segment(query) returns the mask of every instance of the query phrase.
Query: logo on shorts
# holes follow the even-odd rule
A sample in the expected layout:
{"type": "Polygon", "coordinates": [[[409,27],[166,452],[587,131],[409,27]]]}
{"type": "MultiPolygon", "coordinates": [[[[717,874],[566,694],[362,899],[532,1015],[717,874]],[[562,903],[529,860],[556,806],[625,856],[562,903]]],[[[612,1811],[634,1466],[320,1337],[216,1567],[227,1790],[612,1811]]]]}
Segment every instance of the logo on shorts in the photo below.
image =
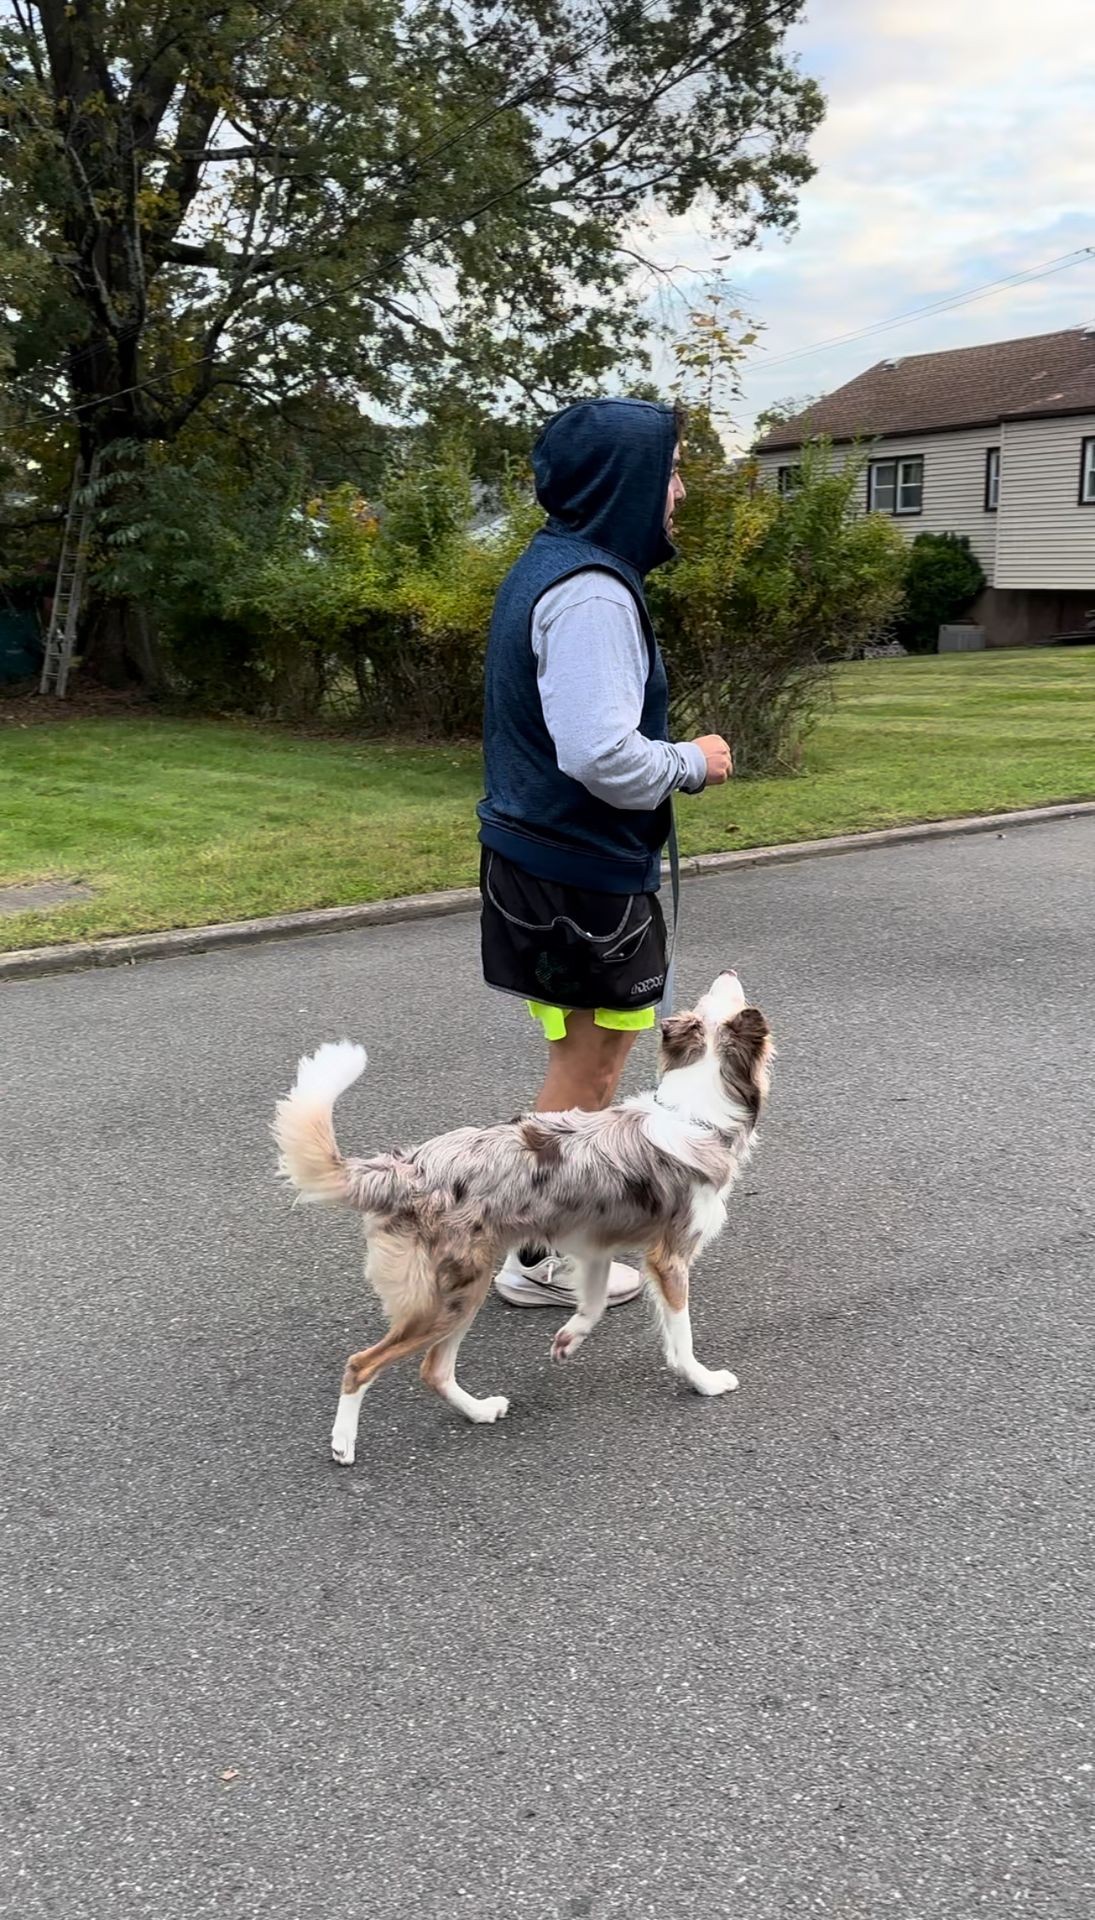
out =
{"type": "Polygon", "coordinates": [[[663,987],[665,980],[665,974],[638,982],[631,990],[631,997],[637,997],[645,995],[655,990],[663,987]]]}

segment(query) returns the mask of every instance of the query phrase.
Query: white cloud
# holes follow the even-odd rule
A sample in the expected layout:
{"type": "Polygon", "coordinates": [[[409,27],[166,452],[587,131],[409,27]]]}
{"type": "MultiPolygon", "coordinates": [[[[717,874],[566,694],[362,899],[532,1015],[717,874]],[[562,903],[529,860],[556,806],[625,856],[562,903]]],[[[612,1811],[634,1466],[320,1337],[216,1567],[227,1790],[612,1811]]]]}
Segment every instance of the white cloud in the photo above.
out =
{"type": "MultiPolygon", "coordinates": [[[[764,349],[748,372],[743,427],[764,403],[787,392],[824,391],[890,352],[916,352],[1082,323],[1095,316],[1095,259],[1037,282],[1000,291],[955,312],[926,316],[872,339],[785,360],[815,343],[1042,264],[1095,241],[1095,49],[1090,31],[1090,0],[995,0],[983,9],[968,0],[816,0],[811,18],[793,39],[805,70],[817,77],[829,99],[829,116],[812,143],[818,174],[802,194],[800,229],[789,244],[778,237],[725,265],[752,312],[765,324],[764,349]]],[[[697,220],[657,223],[658,258],[699,265],[721,252],[697,220]]]]}

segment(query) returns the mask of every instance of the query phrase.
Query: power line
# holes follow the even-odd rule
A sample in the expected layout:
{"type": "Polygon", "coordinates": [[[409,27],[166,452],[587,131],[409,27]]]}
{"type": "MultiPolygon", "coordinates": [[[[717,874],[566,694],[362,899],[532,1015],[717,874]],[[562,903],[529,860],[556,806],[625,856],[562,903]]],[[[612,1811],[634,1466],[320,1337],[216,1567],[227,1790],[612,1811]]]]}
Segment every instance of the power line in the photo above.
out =
{"type": "Polygon", "coordinates": [[[872,337],[919,318],[959,308],[990,296],[993,292],[1028,283],[1063,272],[1095,257],[1095,247],[1088,246],[1051,259],[1042,265],[982,284],[962,294],[944,298],[855,330],[827,338],[763,362],[764,370],[810,356],[826,349],[872,337]]]}

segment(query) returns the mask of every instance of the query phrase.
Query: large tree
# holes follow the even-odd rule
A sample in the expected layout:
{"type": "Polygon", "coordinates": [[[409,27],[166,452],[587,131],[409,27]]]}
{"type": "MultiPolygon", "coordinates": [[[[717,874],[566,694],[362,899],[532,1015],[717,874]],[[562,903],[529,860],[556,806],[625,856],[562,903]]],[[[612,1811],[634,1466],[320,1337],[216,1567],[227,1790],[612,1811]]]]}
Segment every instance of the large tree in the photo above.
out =
{"type": "Polygon", "coordinates": [[[346,396],[393,416],[520,395],[537,408],[594,381],[636,345],[644,318],[626,283],[651,221],[699,206],[732,247],[792,220],[796,191],[812,171],[805,145],[823,110],[818,91],[789,58],[783,40],[806,0],[291,0],[0,0],[0,368],[7,372],[7,403],[92,450],[175,439],[199,409],[313,407],[315,395],[346,396]]]}

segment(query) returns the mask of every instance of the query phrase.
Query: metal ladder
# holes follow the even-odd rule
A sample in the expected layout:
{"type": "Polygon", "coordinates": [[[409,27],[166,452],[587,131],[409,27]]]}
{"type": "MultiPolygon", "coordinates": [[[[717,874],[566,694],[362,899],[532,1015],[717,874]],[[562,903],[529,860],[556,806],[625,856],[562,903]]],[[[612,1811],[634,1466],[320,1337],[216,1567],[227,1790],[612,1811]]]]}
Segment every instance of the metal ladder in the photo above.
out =
{"type": "Polygon", "coordinates": [[[93,515],[90,491],[98,471],[98,455],[96,451],[86,469],[81,458],[77,459],[66,518],[39,687],[41,693],[65,697],[84,592],[93,515]]]}

